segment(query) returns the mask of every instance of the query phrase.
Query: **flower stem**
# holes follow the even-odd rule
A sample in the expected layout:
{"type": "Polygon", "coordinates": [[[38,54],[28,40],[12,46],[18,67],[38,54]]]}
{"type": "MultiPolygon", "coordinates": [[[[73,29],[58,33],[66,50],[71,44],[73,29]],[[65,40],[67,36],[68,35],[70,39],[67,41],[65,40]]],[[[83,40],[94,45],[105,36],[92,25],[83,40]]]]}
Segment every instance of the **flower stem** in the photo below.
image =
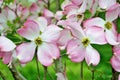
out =
{"type": "Polygon", "coordinates": [[[60,0],[56,0],[56,4],[57,8],[56,6],[56,11],[59,10],[60,10],[60,0]]]}
{"type": "Polygon", "coordinates": [[[48,5],[48,9],[50,9],[50,0],[48,0],[47,7],[48,5]]]}
{"type": "Polygon", "coordinates": [[[35,56],[36,60],[36,65],[38,74],[37,79],[38,80],[40,80],[40,75],[39,64],[38,65],[39,61],[38,63],[37,52],[37,48],[36,46],[35,54],[36,58],[35,56]]]}
{"type": "Polygon", "coordinates": [[[96,71],[92,70],[92,80],[94,80],[94,72],[96,71]]]}
{"type": "Polygon", "coordinates": [[[46,66],[42,66],[44,67],[44,75],[43,80],[46,80],[47,74],[47,67],[46,66]]]}
{"type": "Polygon", "coordinates": [[[16,80],[28,80],[18,71],[17,70],[14,63],[13,64],[12,62],[11,67],[9,67],[10,71],[12,72],[13,76],[15,79],[16,80]]]}
{"type": "Polygon", "coordinates": [[[55,80],[54,79],[51,74],[47,71],[47,73],[51,80],[55,80]]]}
{"type": "Polygon", "coordinates": [[[118,80],[119,73],[117,72],[112,68],[112,79],[110,80],[118,80]]]}
{"type": "Polygon", "coordinates": [[[81,62],[80,73],[80,80],[83,80],[83,62],[81,62]]]}
{"type": "Polygon", "coordinates": [[[4,80],[6,79],[2,72],[0,70],[0,77],[4,80]]]}

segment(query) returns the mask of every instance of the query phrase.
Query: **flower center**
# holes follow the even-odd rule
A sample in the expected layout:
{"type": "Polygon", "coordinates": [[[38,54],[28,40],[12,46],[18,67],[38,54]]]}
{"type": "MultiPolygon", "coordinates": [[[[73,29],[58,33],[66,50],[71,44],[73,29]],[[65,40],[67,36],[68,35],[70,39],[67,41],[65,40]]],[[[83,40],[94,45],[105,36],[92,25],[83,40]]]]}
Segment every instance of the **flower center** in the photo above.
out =
{"type": "Polygon", "coordinates": [[[82,44],[86,47],[90,44],[90,40],[87,38],[83,38],[82,40],[82,44]]]}
{"type": "Polygon", "coordinates": [[[34,40],[37,46],[41,45],[42,43],[42,39],[39,37],[34,40]]]}
{"type": "Polygon", "coordinates": [[[108,22],[105,23],[105,28],[109,30],[112,28],[112,23],[108,22]]]}
{"type": "Polygon", "coordinates": [[[81,13],[80,15],[79,13],[77,16],[78,19],[81,19],[82,17],[81,13]]]}

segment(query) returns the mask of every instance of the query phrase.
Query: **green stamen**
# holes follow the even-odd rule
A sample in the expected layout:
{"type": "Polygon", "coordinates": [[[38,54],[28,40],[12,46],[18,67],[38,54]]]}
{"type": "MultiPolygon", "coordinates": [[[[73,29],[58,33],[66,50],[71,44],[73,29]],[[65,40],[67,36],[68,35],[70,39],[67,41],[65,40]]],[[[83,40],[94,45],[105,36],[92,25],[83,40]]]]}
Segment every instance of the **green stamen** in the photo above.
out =
{"type": "Polygon", "coordinates": [[[87,38],[83,38],[82,40],[82,44],[86,47],[90,44],[90,40],[87,38]]]}
{"type": "Polygon", "coordinates": [[[42,43],[42,41],[40,37],[39,37],[34,40],[37,46],[41,45],[42,43]]]}
{"type": "Polygon", "coordinates": [[[109,30],[112,28],[112,23],[108,22],[105,23],[105,28],[109,30]]]}

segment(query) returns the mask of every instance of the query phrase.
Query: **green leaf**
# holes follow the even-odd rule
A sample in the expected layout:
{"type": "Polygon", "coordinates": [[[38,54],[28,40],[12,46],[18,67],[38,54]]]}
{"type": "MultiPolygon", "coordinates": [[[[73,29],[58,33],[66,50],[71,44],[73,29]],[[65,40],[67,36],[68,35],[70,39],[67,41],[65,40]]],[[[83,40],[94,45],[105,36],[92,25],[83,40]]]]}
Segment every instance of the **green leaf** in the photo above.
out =
{"type": "Polygon", "coordinates": [[[110,62],[110,60],[112,56],[112,46],[108,45],[110,44],[106,44],[104,45],[93,45],[94,48],[96,48],[100,55],[100,62],[95,68],[96,72],[95,70],[95,80],[110,80],[112,76],[112,68],[110,62]]]}
{"type": "Polygon", "coordinates": [[[120,34],[120,18],[118,18],[117,21],[117,30],[120,34]]]}
{"type": "Polygon", "coordinates": [[[14,0],[4,0],[5,5],[6,4],[9,4],[14,2],[14,0]]]}
{"type": "MultiPolygon", "coordinates": [[[[11,72],[8,67],[9,66],[5,65],[0,59],[0,71],[3,75],[5,79],[6,80],[14,80],[14,79],[11,72]]],[[[0,78],[0,80],[2,80],[2,78],[0,78]]]]}
{"type": "Polygon", "coordinates": [[[85,14],[84,12],[84,18],[87,19],[91,17],[92,15],[90,11],[89,10],[86,10],[85,14]]]}

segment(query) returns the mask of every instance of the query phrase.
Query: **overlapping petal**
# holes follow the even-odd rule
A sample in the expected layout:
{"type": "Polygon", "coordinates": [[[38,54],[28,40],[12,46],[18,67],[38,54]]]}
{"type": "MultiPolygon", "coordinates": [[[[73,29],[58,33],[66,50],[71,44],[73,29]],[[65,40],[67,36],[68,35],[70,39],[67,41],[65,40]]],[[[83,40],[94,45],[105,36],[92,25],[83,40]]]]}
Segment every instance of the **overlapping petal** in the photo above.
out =
{"type": "Polygon", "coordinates": [[[39,26],[40,31],[43,32],[44,32],[44,31],[46,28],[48,24],[47,20],[43,17],[39,17],[35,20],[39,26]]]}
{"type": "Polygon", "coordinates": [[[116,4],[116,0],[99,0],[99,4],[100,8],[105,9],[107,9],[113,5],[116,4]]]}
{"type": "Polygon", "coordinates": [[[3,55],[4,55],[2,61],[3,59],[4,64],[7,64],[11,62],[12,58],[12,53],[10,52],[4,52],[3,55]]]}
{"type": "Polygon", "coordinates": [[[112,66],[116,71],[120,72],[120,55],[116,53],[113,54],[115,55],[111,58],[111,62],[110,60],[112,66]]]}
{"type": "Polygon", "coordinates": [[[92,18],[87,20],[83,23],[83,27],[85,27],[96,26],[104,28],[105,21],[102,19],[98,17],[95,18],[92,18]]]}
{"type": "Polygon", "coordinates": [[[44,9],[43,14],[43,16],[48,17],[54,17],[54,14],[50,11],[48,9],[44,9]]]}
{"type": "Polygon", "coordinates": [[[117,35],[112,32],[113,31],[108,30],[107,29],[105,33],[106,37],[106,41],[107,40],[109,44],[114,45],[116,45],[120,43],[118,42],[117,41],[117,35]]]}
{"type": "Polygon", "coordinates": [[[62,46],[66,46],[68,42],[68,41],[72,39],[72,36],[70,30],[66,29],[65,29],[61,31],[60,37],[58,41],[57,42],[58,44],[62,46]]]}
{"type": "Polygon", "coordinates": [[[110,7],[107,11],[105,17],[106,15],[106,20],[111,22],[115,20],[115,18],[116,20],[120,12],[119,10],[120,6],[119,4],[114,4],[114,5],[110,7]]]}
{"type": "Polygon", "coordinates": [[[47,27],[46,26],[46,30],[42,33],[41,37],[43,41],[49,42],[53,42],[54,43],[57,39],[58,41],[58,39],[60,36],[60,32],[62,29],[55,25],[52,24],[50,25],[47,27]]]}
{"type": "Polygon", "coordinates": [[[13,42],[4,36],[0,36],[0,51],[7,52],[13,50],[16,46],[13,42]]]}
{"type": "Polygon", "coordinates": [[[85,56],[86,49],[85,48],[81,43],[80,45],[80,41],[76,39],[73,39],[69,41],[67,47],[67,53],[70,59],[74,62],[79,62],[83,61],[83,60],[85,56]]]}
{"type": "Polygon", "coordinates": [[[76,5],[78,5],[82,4],[83,0],[72,0],[70,1],[76,5]]]}

